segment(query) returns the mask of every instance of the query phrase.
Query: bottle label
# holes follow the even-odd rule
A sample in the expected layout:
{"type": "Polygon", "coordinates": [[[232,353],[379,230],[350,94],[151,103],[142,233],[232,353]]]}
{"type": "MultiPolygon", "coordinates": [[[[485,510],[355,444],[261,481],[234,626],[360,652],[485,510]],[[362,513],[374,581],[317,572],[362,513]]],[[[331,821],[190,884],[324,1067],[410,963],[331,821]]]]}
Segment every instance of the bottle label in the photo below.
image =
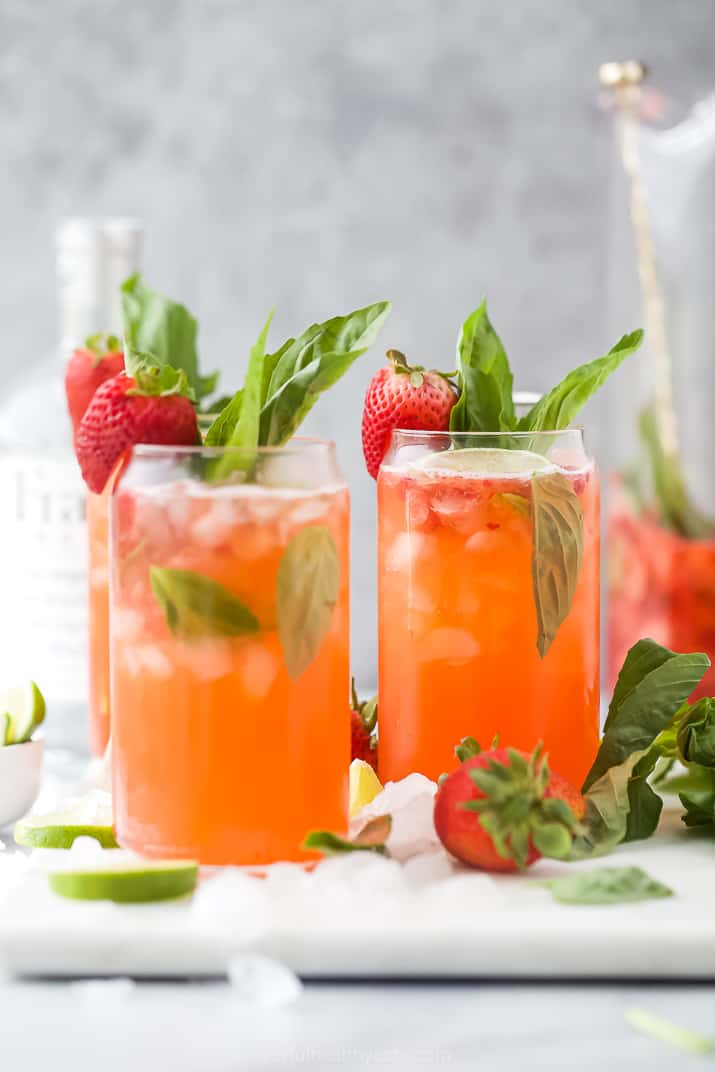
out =
{"type": "Polygon", "coordinates": [[[51,704],[87,705],[87,547],[85,513],[85,490],[75,459],[69,454],[11,452],[0,456],[0,663],[3,679],[12,682],[32,677],[51,704]]]}

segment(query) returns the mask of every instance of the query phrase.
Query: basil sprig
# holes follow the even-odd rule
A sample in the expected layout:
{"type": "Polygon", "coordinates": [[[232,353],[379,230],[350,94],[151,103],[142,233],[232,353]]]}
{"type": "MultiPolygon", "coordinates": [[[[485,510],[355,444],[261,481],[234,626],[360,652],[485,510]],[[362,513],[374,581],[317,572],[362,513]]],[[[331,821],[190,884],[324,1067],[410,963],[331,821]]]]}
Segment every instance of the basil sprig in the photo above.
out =
{"type": "MultiPolygon", "coordinates": [[[[265,349],[271,314],[250,354],[246,379],[243,386],[220,413],[207,433],[206,443],[213,446],[238,446],[249,452],[260,446],[280,446],[293,436],[321,394],[334,384],[372,344],[390,312],[391,304],[383,301],[309,327],[296,338],[290,338],[275,352],[267,354],[265,349]]],[[[246,468],[238,451],[235,456],[228,453],[213,477],[223,479],[236,469],[246,468]]]]}
{"type": "MultiPolygon", "coordinates": [[[[599,750],[582,787],[586,802],[585,836],[575,841],[574,858],[609,850],[616,843],[648,837],[656,830],[662,807],[662,799],[653,784],[653,776],[660,760],[677,755],[679,725],[689,711],[696,711],[694,725],[698,726],[701,739],[709,739],[710,731],[702,718],[702,709],[690,708],[687,699],[700,682],[711,662],[704,653],[678,654],[649,639],[642,639],[630,649],[617,680],[610,705],[599,750]]],[[[684,731],[680,741],[690,743],[691,737],[684,731]]]]}
{"type": "Polygon", "coordinates": [[[200,375],[197,345],[198,323],[186,307],[148,288],[138,273],[125,280],[120,290],[123,329],[126,347],[148,357],[150,365],[161,366],[167,365],[184,373],[198,403],[215,391],[218,379],[218,372],[205,376],[200,375]]]}

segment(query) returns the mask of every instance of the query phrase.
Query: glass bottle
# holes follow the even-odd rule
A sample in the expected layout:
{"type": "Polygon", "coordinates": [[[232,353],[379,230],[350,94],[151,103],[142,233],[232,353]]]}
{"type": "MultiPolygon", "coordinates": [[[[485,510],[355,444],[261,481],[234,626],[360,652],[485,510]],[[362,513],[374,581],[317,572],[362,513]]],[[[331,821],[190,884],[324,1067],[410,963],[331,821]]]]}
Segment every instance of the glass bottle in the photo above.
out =
{"type": "Polygon", "coordinates": [[[74,455],[63,383],[64,365],[72,349],[92,334],[119,330],[119,284],[139,267],[143,227],[135,220],[71,218],[60,224],[56,236],[57,272],[61,325],[60,342],[52,353],[32,367],[0,408],[0,512],[2,519],[0,566],[0,590],[3,594],[3,613],[0,617],[0,679],[9,682],[30,678],[36,681],[47,699],[46,737],[50,745],[86,751],[87,666],[87,538],[85,516],[85,490],[74,455]]]}

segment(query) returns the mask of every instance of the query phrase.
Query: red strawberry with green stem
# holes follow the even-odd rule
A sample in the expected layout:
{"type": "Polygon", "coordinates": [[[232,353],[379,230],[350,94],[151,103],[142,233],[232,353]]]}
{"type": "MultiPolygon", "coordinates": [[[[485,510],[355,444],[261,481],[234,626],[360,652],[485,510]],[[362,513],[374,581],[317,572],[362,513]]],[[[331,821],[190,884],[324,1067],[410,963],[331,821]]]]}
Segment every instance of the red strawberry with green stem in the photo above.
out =
{"type": "Polygon", "coordinates": [[[377,745],[375,731],[377,720],[377,697],[364,701],[359,701],[356,690],[354,677],[351,681],[351,760],[357,759],[364,760],[376,769],[377,759],[377,745]]]}
{"type": "Polygon", "coordinates": [[[495,748],[475,754],[473,748],[463,749],[462,754],[472,755],[442,781],[435,800],[434,817],[436,831],[445,848],[460,861],[483,870],[506,872],[525,869],[544,855],[561,859],[568,856],[574,836],[579,832],[579,821],[585,815],[585,803],[579,791],[560,776],[551,774],[540,745],[531,755],[513,748],[495,748]]]}
{"type": "Polygon", "coordinates": [[[85,481],[92,492],[101,493],[109,477],[126,451],[140,443],[172,445],[194,445],[200,442],[196,415],[185,373],[164,366],[138,369],[132,377],[122,373],[107,381],[98,388],[80,424],[76,439],[76,453],[85,481]]]}
{"type": "Polygon", "coordinates": [[[76,348],[67,361],[64,378],[66,398],[75,438],[81,421],[96,391],[101,384],[124,369],[124,356],[119,339],[112,335],[94,335],[87,339],[84,346],[76,348]]]}
{"type": "Polygon", "coordinates": [[[427,371],[420,366],[410,367],[403,353],[391,349],[387,353],[389,365],[378,370],[369,384],[365,397],[362,420],[362,445],[368,472],[375,479],[388,447],[392,432],[396,429],[434,431],[448,431],[451,411],[457,400],[457,391],[447,375],[436,371],[427,371]]]}

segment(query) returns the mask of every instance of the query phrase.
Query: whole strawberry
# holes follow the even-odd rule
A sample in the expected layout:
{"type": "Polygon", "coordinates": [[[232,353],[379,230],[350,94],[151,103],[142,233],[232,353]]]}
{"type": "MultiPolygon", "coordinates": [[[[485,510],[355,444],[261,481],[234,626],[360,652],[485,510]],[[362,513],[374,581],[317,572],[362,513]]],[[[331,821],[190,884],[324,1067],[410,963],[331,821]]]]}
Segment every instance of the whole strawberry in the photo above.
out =
{"type": "Polygon", "coordinates": [[[392,432],[396,429],[434,431],[448,431],[451,411],[457,400],[455,388],[444,374],[408,366],[404,354],[391,349],[387,354],[389,365],[377,371],[369,384],[365,397],[362,420],[362,442],[365,461],[369,473],[375,479],[388,447],[392,432]]]}
{"type": "Polygon", "coordinates": [[[367,701],[358,701],[354,678],[351,682],[351,705],[350,709],[351,725],[351,760],[358,759],[366,761],[376,770],[377,762],[377,744],[374,732],[377,720],[377,698],[375,697],[367,701]]]}
{"type": "Polygon", "coordinates": [[[490,871],[507,872],[525,869],[543,856],[563,859],[569,854],[574,836],[585,813],[585,803],[579,791],[559,775],[552,775],[539,745],[531,755],[513,748],[494,748],[471,756],[442,781],[435,800],[434,817],[436,831],[445,848],[455,857],[468,865],[490,871]]]}
{"type": "Polygon", "coordinates": [[[196,414],[190,399],[185,374],[166,367],[141,369],[132,377],[122,373],[103,383],[97,390],[79,426],[76,441],[76,453],[85,482],[92,492],[101,493],[119,461],[127,450],[139,443],[174,445],[192,445],[200,442],[196,414]]]}
{"type": "Polygon", "coordinates": [[[75,440],[79,425],[98,387],[108,379],[118,374],[124,367],[124,357],[119,340],[114,336],[96,335],[88,338],[84,347],[77,347],[70,356],[66,364],[64,379],[66,398],[75,440]]]}

